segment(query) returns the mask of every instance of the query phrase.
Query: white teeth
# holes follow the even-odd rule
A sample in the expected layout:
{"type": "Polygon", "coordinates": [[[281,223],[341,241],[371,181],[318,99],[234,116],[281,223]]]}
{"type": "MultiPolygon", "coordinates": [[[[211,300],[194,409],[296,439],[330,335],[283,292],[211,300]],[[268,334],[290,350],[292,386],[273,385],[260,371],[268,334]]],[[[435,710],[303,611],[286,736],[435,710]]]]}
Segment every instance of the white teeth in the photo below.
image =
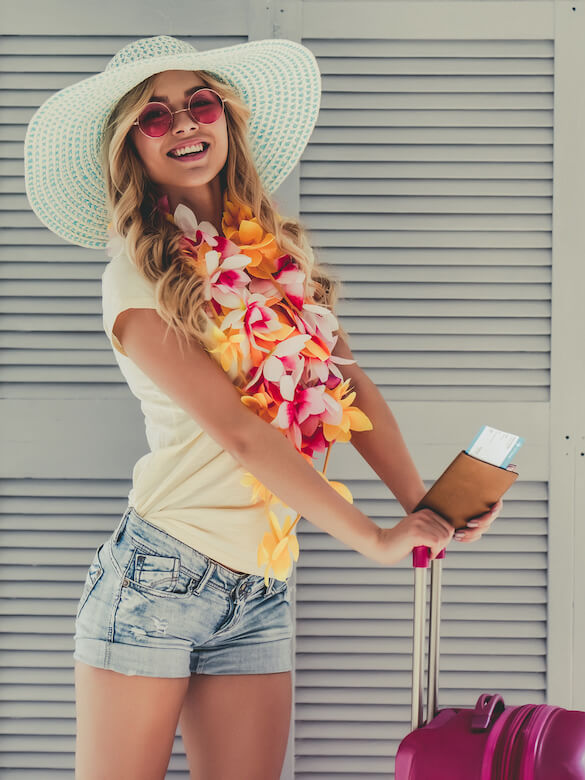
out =
{"type": "Polygon", "coordinates": [[[174,156],[181,156],[188,153],[197,152],[202,151],[204,147],[203,143],[183,148],[177,151],[173,151],[170,153],[174,156]]]}

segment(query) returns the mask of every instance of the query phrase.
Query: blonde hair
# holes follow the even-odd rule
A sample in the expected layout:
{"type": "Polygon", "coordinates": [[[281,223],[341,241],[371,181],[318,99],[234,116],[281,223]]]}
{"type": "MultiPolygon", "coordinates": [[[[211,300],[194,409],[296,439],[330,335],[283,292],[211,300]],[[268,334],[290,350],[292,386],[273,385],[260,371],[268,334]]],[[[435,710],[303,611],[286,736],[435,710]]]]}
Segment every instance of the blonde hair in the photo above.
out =
{"type": "MultiPolygon", "coordinates": [[[[157,311],[169,327],[186,338],[195,337],[206,347],[209,322],[203,295],[203,279],[191,269],[186,273],[180,250],[181,231],[161,214],[156,204],[162,193],[157,185],[149,179],[129,135],[133,122],[147,104],[154,91],[155,73],[137,85],[120,99],[111,113],[104,135],[101,152],[106,188],[107,208],[113,229],[125,239],[130,258],[145,277],[155,283],[157,311]]],[[[222,198],[227,187],[229,198],[249,207],[263,229],[272,234],[283,252],[292,256],[305,275],[305,294],[334,313],[341,281],[317,263],[304,227],[298,220],[281,217],[276,211],[262,184],[254,165],[248,138],[249,108],[234,89],[204,71],[195,71],[205,85],[217,91],[224,100],[228,140],[228,153],[226,163],[220,174],[222,198]]],[[[347,335],[340,325],[339,332],[343,337],[347,335]]]]}

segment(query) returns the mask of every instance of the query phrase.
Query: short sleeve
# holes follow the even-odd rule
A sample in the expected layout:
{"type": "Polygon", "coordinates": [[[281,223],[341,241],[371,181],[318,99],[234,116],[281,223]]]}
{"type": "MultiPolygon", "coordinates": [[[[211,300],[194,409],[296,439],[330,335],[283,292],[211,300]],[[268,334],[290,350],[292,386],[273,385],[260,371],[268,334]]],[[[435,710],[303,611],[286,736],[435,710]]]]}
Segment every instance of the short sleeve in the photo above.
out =
{"type": "Polygon", "coordinates": [[[104,329],[113,347],[124,356],[128,357],[121,344],[112,332],[117,316],[123,311],[130,308],[156,308],[155,284],[142,275],[124,251],[109,261],[102,275],[102,301],[103,323],[104,329]]]}

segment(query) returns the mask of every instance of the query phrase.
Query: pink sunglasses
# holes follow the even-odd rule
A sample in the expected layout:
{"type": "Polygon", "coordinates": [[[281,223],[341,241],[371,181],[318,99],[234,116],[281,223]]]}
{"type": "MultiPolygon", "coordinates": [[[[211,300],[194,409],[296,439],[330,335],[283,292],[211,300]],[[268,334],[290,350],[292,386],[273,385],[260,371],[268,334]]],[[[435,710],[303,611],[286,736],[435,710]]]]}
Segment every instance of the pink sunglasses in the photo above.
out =
{"type": "Polygon", "coordinates": [[[202,88],[193,93],[190,97],[188,107],[173,112],[165,103],[157,102],[150,103],[144,108],[139,117],[132,125],[138,125],[141,132],[146,136],[152,138],[161,137],[171,130],[174,123],[174,115],[187,110],[192,118],[197,124],[212,124],[219,120],[224,111],[224,101],[218,93],[209,88],[202,88]]]}

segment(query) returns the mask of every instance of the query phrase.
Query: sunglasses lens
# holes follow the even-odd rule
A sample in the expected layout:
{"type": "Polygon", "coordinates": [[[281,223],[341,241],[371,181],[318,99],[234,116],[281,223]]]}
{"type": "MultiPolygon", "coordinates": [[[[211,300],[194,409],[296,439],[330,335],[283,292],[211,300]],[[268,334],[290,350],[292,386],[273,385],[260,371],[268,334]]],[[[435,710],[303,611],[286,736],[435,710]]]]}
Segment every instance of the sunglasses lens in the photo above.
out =
{"type": "Polygon", "coordinates": [[[202,89],[193,94],[190,103],[190,112],[194,120],[199,123],[207,124],[211,124],[217,121],[223,113],[223,105],[221,100],[217,94],[210,90],[202,89]]]}
{"type": "Polygon", "coordinates": [[[141,128],[145,134],[151,137],[159,137],[164,135],[170,129],[172,118],[170,111],[162,104],[154,104],[146,107],[141,114],[138,121],[141,128]]]}

